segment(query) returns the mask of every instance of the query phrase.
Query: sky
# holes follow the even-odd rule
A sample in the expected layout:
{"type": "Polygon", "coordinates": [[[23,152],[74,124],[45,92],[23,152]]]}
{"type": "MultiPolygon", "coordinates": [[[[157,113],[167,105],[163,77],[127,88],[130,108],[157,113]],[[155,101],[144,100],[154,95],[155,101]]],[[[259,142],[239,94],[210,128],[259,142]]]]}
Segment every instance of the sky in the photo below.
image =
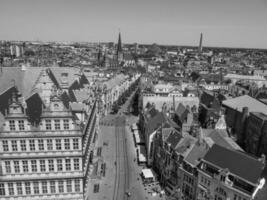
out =
{"type": "Polygon", "coordinates": [[[201,31],[203,34],[203,46],[234,47],[261,48],[267,48],[267,0],[0,0],[0,40],[53,41],[113,42],[117,41],[119,30],[121,33],[123,43],[138,43],[153,44],[151,43],[174,45],[198,45],[201,31]]]}

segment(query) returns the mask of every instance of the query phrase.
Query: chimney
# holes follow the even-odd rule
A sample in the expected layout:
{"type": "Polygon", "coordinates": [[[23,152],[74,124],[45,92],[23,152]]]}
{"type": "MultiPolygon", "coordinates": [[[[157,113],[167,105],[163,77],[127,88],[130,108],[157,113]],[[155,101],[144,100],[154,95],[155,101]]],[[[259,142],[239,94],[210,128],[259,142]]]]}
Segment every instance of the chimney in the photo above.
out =
{"type": "Polygon", "coordinates": [[[198,144],[201,144],[199,145],[203,144],[203,137],[204,139],[202,128],[200,128],[202,127],[198,128],[197,136],[198,142],[197,140],[198,144]]]}
{"type": "Polygon", "coordinates": [[[242,113],[244,117],[247,117],[249,115],[249,111],[248,107],[243,107],[242,113]]]}

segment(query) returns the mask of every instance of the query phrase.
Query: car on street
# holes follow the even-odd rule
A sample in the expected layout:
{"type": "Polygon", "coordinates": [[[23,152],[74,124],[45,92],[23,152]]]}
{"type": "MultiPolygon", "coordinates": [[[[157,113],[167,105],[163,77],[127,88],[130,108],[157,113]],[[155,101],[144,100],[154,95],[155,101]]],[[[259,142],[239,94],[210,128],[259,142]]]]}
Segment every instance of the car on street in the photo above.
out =
{"type": "Polygon", "coordinates": [[[131,195],[131,193],[127,191],[126,194],[129,198],[131,195]]]}

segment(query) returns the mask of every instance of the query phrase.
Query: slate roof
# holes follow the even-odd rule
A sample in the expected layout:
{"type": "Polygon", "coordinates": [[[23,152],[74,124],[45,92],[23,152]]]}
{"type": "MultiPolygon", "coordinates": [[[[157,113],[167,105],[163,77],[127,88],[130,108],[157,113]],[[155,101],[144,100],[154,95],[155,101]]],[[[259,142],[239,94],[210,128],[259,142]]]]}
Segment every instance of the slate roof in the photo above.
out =
{"type": "Polygon", "coordinates": [[[178,145],[177,145],[175,150],[179,153],[183,155],[185,156],[183,157],[186,157],[196,141],[196,138],[192,137],[194,136],[188,135],[184,135],[183,139],[180,141],[178,145]]]}
{"type": "Polygon", "coordinates": [[[146,126],[146,132],[149,136],[152,133],[158,128],[165,122],[166,122],[166,119],[163,113],[162,112],[158,112],[155,116],[149,119],[146,126]]]}
{"type": "Polygon", "coordinates": [[[176,114],[181,122],[183,123],[184,120],[189,112],[187,108],[181,103],[180,103],[177,108],[175,114],[176,112],[176,114]]]}
{"type": "Polygon", "coordinates": [[[71,102],[69,105],[71,110],[73,111],[80,112],[87,110],[86,109],[85,105],[83,103],[71,102]]]}
{"type": "Polygon", "coordinates": [[[208,147],[207,149],[204,145],[200,145],[196,143],[195,143],[193,147],[186,157],[185,158],[184,160],[189,163],[193,166],[196,166],[199,162],[199,160],[205,156],[208,151],[208,147]]]}
{"type": "Polygon", "coordinates": [[[259,160],[244,153],[237,151],[228,149],[220,146],[216,144],[214,144],[204,157],[204,160],[221,168],[222,169],[226,169],[227,167],[231,173],[240,177],[252,183],[257,183],[262,174],[264,166],[259,160]]]}
{"type": "Polygon", "coordinates": [[[168,137],[166,141],[169,145],[170,143],[171,148],[174,149],[183,137],[182,136],[182,135],[175,131],[172,131],[170,135],[168,137]]]}
{"type": "Polygon", "coordinates": [[[77,102],[83,102],[89,99],[89,91],[83,90],[73,90],[73,93],[75,98],[77,102]]]}
{"type": "Polygon", "coordinates": [[[62,73],[66,73],[69,74],[65,77],[67,80],[68,85],[70,86],[76,81],[79,76],[80,72],[80,69],[72,67],[51,67],[49,68],[56,79],[57,82],[60,86],[62,83],[62,73]]]}
{"type": "Polygon", "coordinates": [[[149,110],[146,111],[145,115],[147,119],[153,118],[155,116],[159,113],[159,111],[153,107],[150,107],[149,110]]]}
{"type": "Polygon", "coordinates": [[[238,150],[243,151],[228,135],[227,131],[226,130],[210,129],[203,129],[202,128],[204,137],[208,137],[211,138],[214,143],[223,147],[226,148],[233,150],[238,150]]]}
{"type": "Polygon", "coordinates": [[[242,113],[243,107],[248,107],[249,112],[262,112],[263,114],[267,114],[267,105],[259,101],[258,100],[247,95],[243,95],[245,96],[240,96],[235,98],[229,99],[222,102],[223,104],[224,105],[233,109],[237,109],[240,113],[241,111],[242,113]]]}
{"type": "Polygon", "coordinates": [[[2,73],[0,73],[0,94],[4,93],[5,91],[14,86],[16,86],[18,90],[26,100],[29,97],[33,94],[37,92],[36,90],[33,90],[34,85],[37,80],[43,69],[44,68],[38,67],[27,67],[26,70],[22,71],[20,67],[3,67],[2,69],[2,73]]]}
{"type": "Polygon", "coordinates": [[[205,91],[204,91],[201,96],[200,99],[200,103],[201,103],[208,107],[209,105],[210,107],[211,103],[213,103],[214,99],[214,96],[211,94],[205,91]]]}
{"type": "Polygon", "coordinates": [[[164,142],[175,129],[171,127],[169,128],[162,128],[162,139],[164,142]]]}

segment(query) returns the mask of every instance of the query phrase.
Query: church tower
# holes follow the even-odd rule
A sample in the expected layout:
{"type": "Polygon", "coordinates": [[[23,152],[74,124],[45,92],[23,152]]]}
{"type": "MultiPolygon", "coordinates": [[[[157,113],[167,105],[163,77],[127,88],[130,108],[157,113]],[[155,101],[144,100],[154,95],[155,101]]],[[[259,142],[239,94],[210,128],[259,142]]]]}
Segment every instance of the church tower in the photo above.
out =
{"type": "Polygon", "coordinates": [[[119,31],[119,36],[117,46],[117,52],[116,53],[117,59],[119,63],[122,62],[123,58],[122,41],[121,43],[121,34],[119,31]]]}
{"type": "Polygon", "coordinates": [[[203,34],[201,32],[200,36],[199,47],[199,49],[198,49],[201,54],[202,50],[202,46],[203,34]]]}

